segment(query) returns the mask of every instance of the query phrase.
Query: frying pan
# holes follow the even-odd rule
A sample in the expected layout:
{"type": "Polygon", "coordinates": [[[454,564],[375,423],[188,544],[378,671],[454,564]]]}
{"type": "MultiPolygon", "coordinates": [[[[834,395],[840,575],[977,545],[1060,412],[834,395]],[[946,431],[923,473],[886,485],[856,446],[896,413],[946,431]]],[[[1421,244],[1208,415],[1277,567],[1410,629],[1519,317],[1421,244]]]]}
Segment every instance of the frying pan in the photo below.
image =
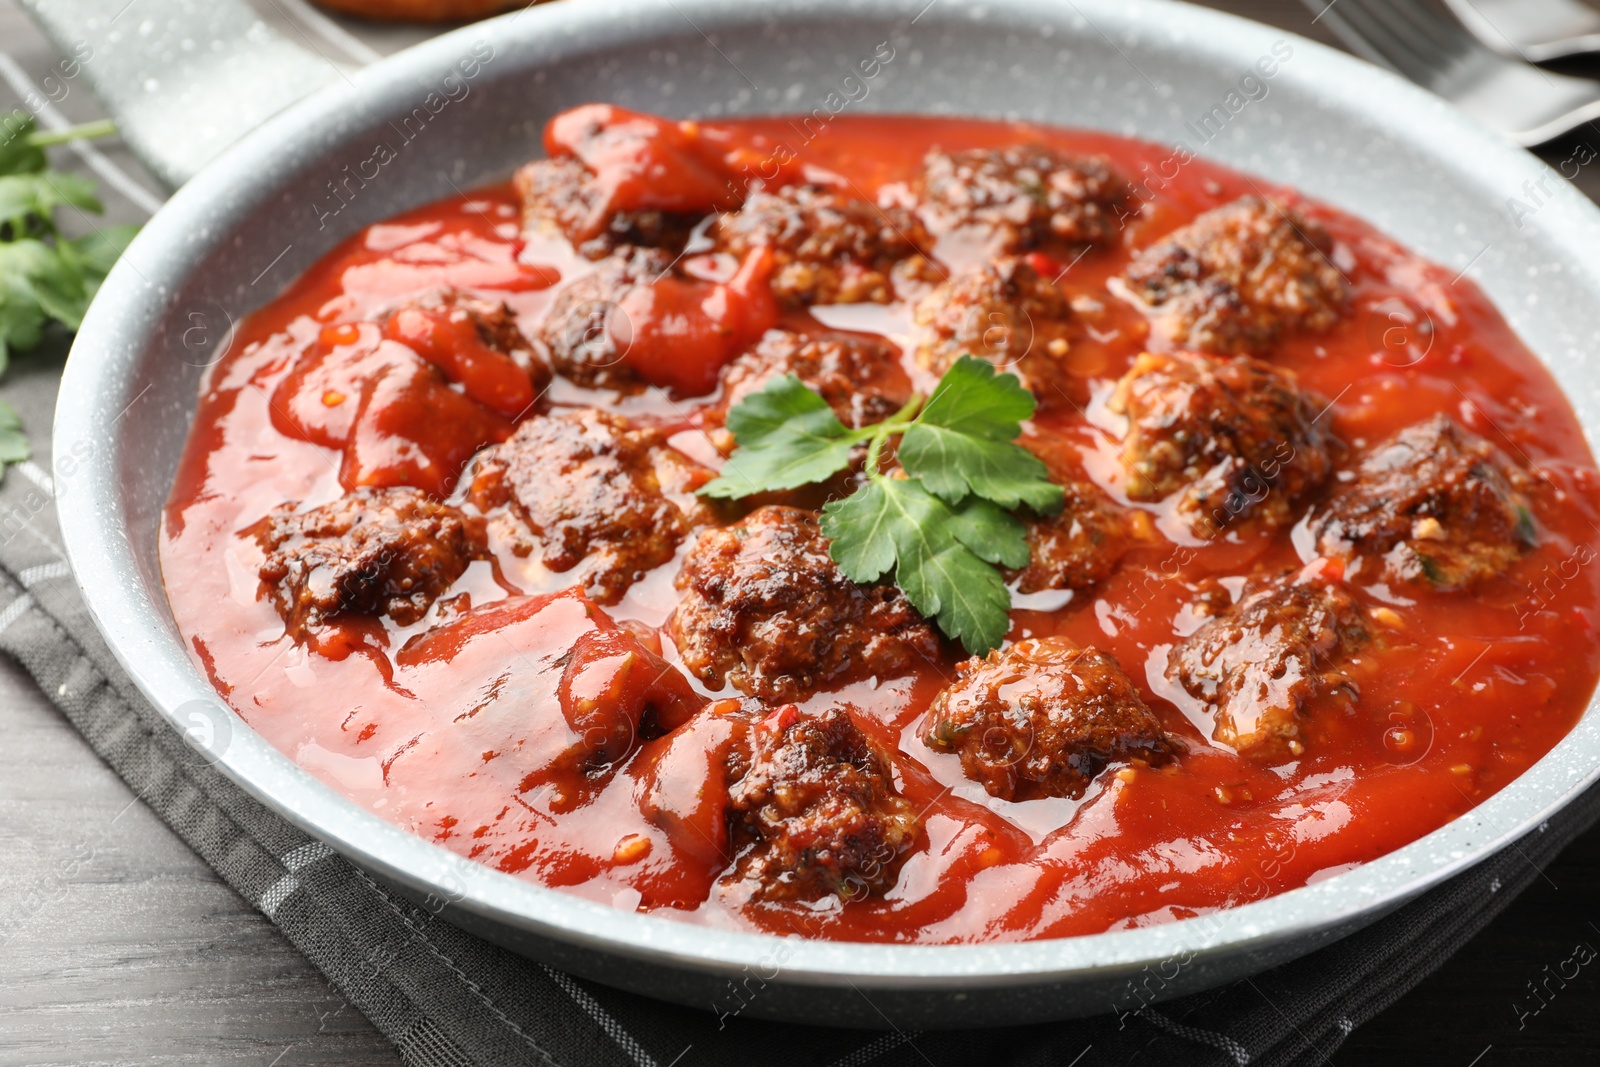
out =
{"type": "MultiPolygon", "coordinates": [[[[451,921],[536,959],[614,985],[704,1008],[733,980],[755,975],[766,984],[750,1014],[852,1026],[977,1026],[1122,1010],[1259,972],[1352,932],[1533,829],[1600,775],[1600,714],[1592,704],[1576,729],[1526,775],[1469,813],[1397,852],[1310,886],[1196,919],[1075,938],[1015,944],[920,946],[813,942],[710,929],[602,906],[491,871],[391,826],[313,779],[218,703],[173,626],[157,561],[157,521],[193,411],[201,368],[227,340],[221,325],[262,304],[347,234],[403,210],[498,178],[538,151],[540,126],[557,111],[594,99],[680,116],[829,111],[958,113],[1084,126],[1186,146],[1361,215],[1433,259],[1468,268],[1565,387],[1592,439],[1600,414],[1589,358],[1600,342],[1600,213],[1579,195],[1550,194],[1532,214],[1506,210],[1529,182],[1559,191],[1561,181],[1541,163],[1395,77],[1294,36],[1198,8],[1155,0],[990,0],[979,8],[953,0],[780,0],[591,0],[536,8],[444,35],[362,71],[342,72],[261,35],[233,3],[142,0],[129,15],[149,23],[148,42],[112,27],[86,72],[124,117],[130,142],[169,180],[189,179],[113,270],[80,332],[65,371],[55,430],[56,455],[91,455],[58,505],[69,556],[89,607],[122,666],[176,730],[212,713],[209,759],[254,796],[378,877],[420,899],[448,900],[451,921]],[[268,61],[187,62],[181,18],[199,10],[218,34],[252,31],[268,61]],[[395,158],[331,206],[329,185],[362,168],[380,142],[396,145],[395,158]],[[865,94],[847,80],[882,41],[895,51],[865,94]],[[284,73],[321,89],[273,118],[284,73]],[[1292,52],[1270,80],[1243,81],[1280,41],[1292,52]],[[251,132],[202,168],[232,128],[251,132]],[[163,78],[180,99],[156,107],[161,98],[163,78]]],[[[62,45],[86,32],[86,0],[27,0],[62,45]]],[[[250,55],[249,38],[207,45],[232,58],[250,55]]]]}

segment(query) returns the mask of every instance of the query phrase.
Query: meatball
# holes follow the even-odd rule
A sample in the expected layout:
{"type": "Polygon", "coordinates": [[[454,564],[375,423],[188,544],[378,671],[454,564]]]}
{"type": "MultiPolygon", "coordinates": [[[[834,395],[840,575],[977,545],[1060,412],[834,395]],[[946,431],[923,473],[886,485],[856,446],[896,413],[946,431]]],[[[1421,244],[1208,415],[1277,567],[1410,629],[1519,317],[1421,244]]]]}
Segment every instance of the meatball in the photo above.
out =
{"type": "Polygon", "coordinates": [[[1014,582],[1019,592],[1028,594],[1051,590],[1086,590],[1107,579],[1128,549],[1138,540],[1134,516],[1114,504],[1102,491],[1088,481],[1051,476],[1064,490],[1064,508],[1054,515],[1022,517],[1031,558],[1024,568],[1007,571],[1007,582],[1014,582]]]}
{"type": "Polygon", "coordinates": [[[1128,184],[1101,159],[1073,157],[1041,145],[1022,145],[998,149],[979,149],[953,153],[935,151],[926,156],[918,186],[932,223],[939,229],[981,229],[994,235],[990,243],[1002,252],[1027,250],[1051,239],[1077,245],[1099,245],[1111,242],[1126,216],[1137,212],[1128,184]]]}
{"type": "Polygon", "coordinates": [[[1030,552],[1030,561],[1023,569],[1007,571],[1007,577],[1024,595],[1049,590],[1085,590],[1098,584],[1110,575],[1130,547],[1144,536],[1147,516],[1118,507],[1096,486],[1081,476],[1076,464],[1062,454],[1064,446],[1049,438],[1029,437],[1020,442],[1044,461],[1050,480],[1063,488],[1063,509],[1052,515],[1026,515],[1022,517],[1030,552]]]}
{"type": "Polygon", "coordinates": [[[921,820],[913,805],[895,791],[886,754],[864,734],[844,707],[835,706],[818,715],[787,705],[772,712],[752,731],[749,768],[730,789],[728,810],[736,859],[726,881],[762,901],[815,901],[832,895],[848,900],[886,893],[895,884],[901,865],[921,834],[921,820]]]}
{"type": "Polygon", "coordinates": [[[1172,650],[1166,674],[1216,717],[1212,738],[1253,759],[1274,762],[1303,753],[1302,722],[1319,698],[1331,694],[1354,698],[1357,686],[1340,668],[1369,639],[1364,613],[1328,569],[1309,570],[1280,576],[1209,620],[1172,650]]]}
{"type": "Polygon", "coordinates": [[[480,453],[467,498],[481,511],[492,515],[518,557],[535,554],[550,571],[564,573],[589,558],[584,588],[598,603],[613,605],[639,576],[671,560],[690,527],[684,513],[665,493],[683,481],[688,461],[666,446],[661,431],[637,428],[625,418],[594,409],[579,409],[524,421],[508,441],[480,453]]]}
{"type": "Polygon", "coordinates": [[[701,215],[654,210],[606,212],[606,194],[597,186],[593,173],[578,159],[568,157],[534,161],[520,168],[514,176],[514,187],[522,202],[524,227],[533,233],[566,238],[584,257],[597,260],[630,245],[664,249],[674,254],[682,250],[701,215]]]}
{"type": "Polygon", "coordinates": [[[1272,528],[1295,522],[1296,507],[1329,480],[1341,443],[1318,424],[1326,405],[1313,394],[1301,389],[1293,373],[1250,358],[1224,360],[1184,353],[1154,354],[1142,354],[1117,385],[1108,406],[1130,420],[1120,459],[1127,475],[1125,491],[1131,500],[1160,500],[1178,491],[1177,512],[1198,536],[1214,536],[1235,519],[1251,517],[1272,528]]]}
{"type": "Polygon", "coordinates": [[[1065,369],[1065,358],[1069,350],[1068,330],[1073,310],[1059,288],[1020,257],[1004,257],[975,266],[931,290],[913,307],[917,331],[915,355],[919,365],[940,376],[964,354],[984,359],[1003,371],[1015,373],[1043,406],[1071,396],[1076,389],[1065,369]]]}
{"type": "Polygon", "coordinates": [[[686,593],[667,625],[687,670],[711,687],[728,684],[749,695],[772,701],[798,700],[825,683],[869,676],[885,678],[902,674],[919,659],[937,658],[940,646],[932,629],[893,585],[862,587],[845,577],[831,558],[815,512],[792,507],[766,505],[731,527],[705,531],[688,555],[676,584],[686,593]]]}
{"type": "Polygon", "coordinates": [[[1537,534],[1527,493],[1533,479],[1488,442],[1467,432],[1443,414],[1405,429],[1376,447],[1362,462],[1353,481],[1340,488],[1323,507],[1314,525],[1321,552],[1331,557],[1372,559],[1392,582],[1451,590],[1468,588],[1507,569],[1536,542],[1537,534]]]}
{"type": "Polygon", "coordinates": [[[462,574],[472,560],[487,557],[482,523],[412,487],[360,488],[332,502],[298,513],[292,503],[281,506],[255,528],[256,539],[266,553],[258,575],[295,641],[303,642],[329,618],[346,614],[387,615],[398,625],[417,623],[462,574]]]}
{"type": "Polygon", "coordinates": [[[556,371],[579,385],[636,391],[644,385],[625,362],[626,342],[619,346],[617,335],[619,325],[625,338],[632,335],[618,319],[620,302],[636,287],[648,285],[666,273],[673,263],[672,257],[657,249],[627,248],[603,259],[592,273],[584,275],[562,289],[554,299],[539,331],[556,371]]]}
{"type": "Polygon", "coordinates": [[[721,403],[707,414],[714,423],[725,421],[726,411],[782,375],[791,374],[824,397],[845,425],[855,428],[885,419],[899,409],[911,395],[910,381],[899,363],[899,353],[891,343],[870,335],[835,333],[812,335],[770,329],[752,350],[738,357],[723,370],[721,403]]]}
{"type": "Polygon", "coordinates": [[[956,680],[933,699],[922,741],[936,751],[958,754],[964,772],[991,795],[1008,801],[1081,796],[1091,781],[1110,763],[1141,760],[1151,764],[1165,763],[1177,750],[1116,660],[1092,647],[1080,648],[1062,637],[1024,640],[961,665],[956,680]]]}
{"type": "Polygon", "coordinates": [[[1206,213],[1136,256],[1123,277],[1128,292],[1155,311],[1157,329],[1176,346],[1211,353],[1260,354],[1271,348],[1285,333],[1296,330],[1321,331],[1330,328],[1339,318],[1348,295],[1347,282],[1328,257],[1334,243],[1322,227],[1289,209],[1253,195],[1206,213]]]}
{"type": "Polygon", "coordinates": [[[920,251],[930,242],[915,217],[897,208],[881,208],[864,199],[822,185],[792,185],[774,192],[752,191],[740,211],[720,216],[710,233],[718,249],[742,260],[755,248],[769,249],[773,257],[772,291],[782,302],[793,306],[894,301],[894,277],[925,278],[934,270],[920,251]]]}

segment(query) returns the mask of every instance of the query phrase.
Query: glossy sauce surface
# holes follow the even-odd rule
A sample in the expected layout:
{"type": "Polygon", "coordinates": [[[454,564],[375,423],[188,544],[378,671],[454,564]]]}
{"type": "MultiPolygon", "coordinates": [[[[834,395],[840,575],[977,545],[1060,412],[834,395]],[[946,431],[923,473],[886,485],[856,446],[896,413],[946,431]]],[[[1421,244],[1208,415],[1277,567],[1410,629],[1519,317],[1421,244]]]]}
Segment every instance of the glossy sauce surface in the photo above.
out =
{"type": "MultiPolygon", "coordinates": [[[[165,516],[162,559],[176,621],[217,688],[259,733],[337,791],[415,833],[502,870],[599,901],[711,925],[857,940],[946,943],[1064,936],[1170,920],[1261,898],[1381,856],[1470,809],[1526,771],[1578,721],[1600,675],[1597,474],[1581,431],[1559,388],[1470,281],[1418,258],[1357,219],[1199,159],[1174,166],[1173,150],[1107,135],[965,120],[842,117],[808,143],[783,119],[701,124],[699,133],[729,159],[755,171],[793,145],[801,167],[836,176],[880,203],[907,202],[907,182],[927,152],[1036,142],[1106,159],[1133,183],[1141,205],[1111,246],[1061,265],[1059,285],[1081,311],[1069,361],[1087,403],[1037,418],[1034,430],[1070,440],[1091,477],[1117,501],[1151,513],[1158,536],[1132,550],[1109,580],[1087,593],[1017,596],[1011,638],[1059,633],[1114,654],[1185,753],[1168,767],[1108,770],[1081,800],[996,801],[917,736],[927,705],[955,668],[956,655],[895,680],[815,694],[811,707],[848,699],[866,729],[895,754],[896,785],[925,816],[925,837],[881,900],[731,907],[712,888],[722,863],[674,845],[640,810],[641,776],[671,738],[643,741],[603,785],[589,792],[520,774],[507,748],[538,748],[540,723],[557,715],[557,689],[579,685],[566,656],[578,635],[600,626],[581,598],[559,595],[428,636],[439,611],[406,628],[370,618],[344,622],[331,644],[295,645],[259,584],[260,548],[245,532],[284,500],[317,504],[340,497],[340,454],[306,429],[336,410],[285,412],[272,398],[315,348],[355,343],[396,303],[445,285],[507,302],[530,336],[557,291],[590,266],[562,243],[526,237],[508,186],[430,205],[352,236],[275,301],[248,318],[210,376],[165,516]],[[1236,528],[1201,542],[1157,504],[1128,503],[1116,458],[1120,419],[1105,408],[1111,385],[1153,340],[1143,314],[1107,289],[1134,253],[1205,211],[1248,194],[1275,196],[1327,227],[1353,298],[1332,331],[1289,337],[1266,357],[1333,402],[1325,416],[1357,462],[1364,448],[1435,413],[1445,413],[1539,475],[1539,542],[1509,573],[1469,593],[1396,593],[1358,573],[1351,580],[1364,607],[1391,609],[1392,628],[1350,666],[1363,694],[1353,705],[1309,719],[1303,757],[1267,767],[1210,742],[1211,718],[1165,677],[1166,650],[1200,624],[1191,607],[1206,578],[1230,585],[1312,561],[1309,537],[1236,528]],[[514,738],[502,719],[477,714],[490,692],[525,715],[514,738]]],[[[478,442],[503,439],[522,405],[518,381],[456,349],[457,371],[481,403],[450,417],[452,400],[400,398],[370,461],[441,495],[478,442]],[[395,441],[432,439],[434,464],[395,441]]],[[[675,363],[661,388],[628,398],[555,380],[550,404],[603,406],[670,429],[684,454],[714,467],[719,459],[698,427],[706,368],[675,363]]],[[[559,593],[573,581],[498,547],[494,559],[474,562],[456,585],[479,610],[511,594],[559,593]]],[[[645,632],[661,626],[679,599],[672,583],[687,544],[606,613],[645,632]]],[[[781,313],[904,340],[911,324],[906,306],[851,305],[781,313]]],[[[639,312],[633,358],[648,366],[674,318],[749,313],[700,301],[639,312]]],[[[976,253],[947,241],[932,250],[952,270],[976,253]]]]}

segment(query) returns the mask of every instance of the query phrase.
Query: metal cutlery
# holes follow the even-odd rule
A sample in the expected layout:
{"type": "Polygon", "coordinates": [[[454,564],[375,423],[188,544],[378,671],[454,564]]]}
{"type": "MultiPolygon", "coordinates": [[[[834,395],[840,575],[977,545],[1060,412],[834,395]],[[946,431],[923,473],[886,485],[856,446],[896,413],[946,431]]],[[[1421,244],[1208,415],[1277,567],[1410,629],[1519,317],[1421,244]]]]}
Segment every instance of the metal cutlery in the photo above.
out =
{"type": "Polygon", "coordinates": [[[1330,6],[1321,0],[1303,0],[1347,46],[1364,58],[1392,70],[1431,91],[1525,147],[1537,146],[1600,117],[1600,81],[1552,72],[1492,51],[1460,24],[1416,0],[1335,0],[1330,6]]]}
{"type": "Polygon", "coordinates": [[[1600,11],[1578,0],[1444,0],[1452,12],[1479,41],[1501,54],[1535,63],[1576,55],[1600,52],[1600,11]]]}

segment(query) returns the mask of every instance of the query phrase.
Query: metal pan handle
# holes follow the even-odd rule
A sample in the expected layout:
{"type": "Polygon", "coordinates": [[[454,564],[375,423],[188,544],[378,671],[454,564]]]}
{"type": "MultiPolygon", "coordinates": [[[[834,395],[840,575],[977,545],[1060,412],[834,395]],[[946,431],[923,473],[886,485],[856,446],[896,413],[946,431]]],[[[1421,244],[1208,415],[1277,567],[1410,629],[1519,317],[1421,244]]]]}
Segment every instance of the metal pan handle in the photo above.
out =
{"type": "Polygon", "coordinates": [[[87,82],[116,122],[128,147],[169,187],[178,187],[234,141],[303,96],[341,75],[332,62],[297,46],[269,27],[241,0],[19,0],[62,54],[78,58],[87,82]]]}

